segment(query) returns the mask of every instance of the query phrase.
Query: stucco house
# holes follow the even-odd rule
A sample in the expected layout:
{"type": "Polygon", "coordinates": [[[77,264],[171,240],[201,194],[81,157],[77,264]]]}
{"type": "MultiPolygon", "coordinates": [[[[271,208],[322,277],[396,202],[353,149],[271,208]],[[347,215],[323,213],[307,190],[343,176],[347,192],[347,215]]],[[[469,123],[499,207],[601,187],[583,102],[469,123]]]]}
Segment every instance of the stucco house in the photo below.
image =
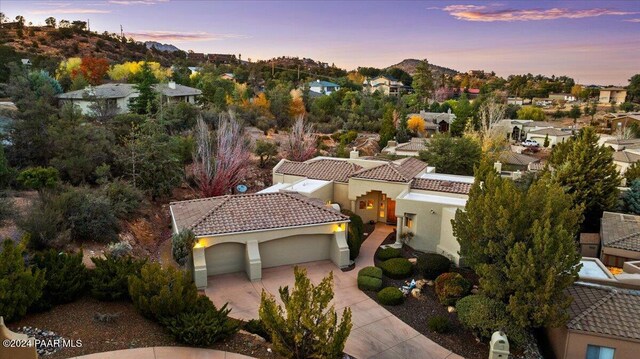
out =
{"type": "Polygon", "coordinates": [[[450,109],[445,113],[441,113],[427,112],[422,109],[419,113],[415,113],[407,115],[407,119],[413,116],[418,116],[425,120],[425,128],[429,133],[440,132],[444,133],[448,132],[451,125],[456,119],[456,115],[452,113],[450,109]]]}
{"type": "Polygon", "coordinates": [[[387,141],[387,146],[381,150],[381,153],[385,154],[401,156],[411,156],[415,157],[419,156],[420,151],[426,150],[426,144],[431,139],[427,138],[413,137],[415,138],[411,138],[409,142],[402,143],[398,143],[394,140],[387,141]]]}
{"type": "Polygon", "coordinates": [[[576,102],[576,97],[570,93],[550,93],[549,96],[550,99],[556,101],[576,102]]]}
{"type": "Polygon", "coordinates": [[[218,274],[245,271],[250,280],[259,280],[262,276],[262,268],[329,259],[339,267],[346,267],[349,263],[349,250],[346,240],[349,218],[322,201],[295,193],[285,191],[253,194],[231,195],[170,203],[170,209],[174,234],[189,229],[195,234],[197,241],[193,249],[193,269],[195,284],[200,288],[207,287],[207,276],[218,274]]]}
{"type": "MultiPolygon", "coordinates": [[[[108,108],[112,110],[114,114],[121,114],[129,112],[129,104],[132,99],[138,97],[139,93],[136,89],[134,84],[116,83],[110,83],[97,86],[90,86],[84,89],[68,92],[57,96],[60,105],[67,103],[71,103],[79,107],[85,115],[91,115],[93,112],[91,106],[96,99],[106,100],[108,108]]],[[[154,86],[155,91],[161,94],[161,99],[163,103],[187,102],[195,105],[198,96],[202,94],[201,90],[177,84],[173,82],[168,83],[158,84],[154,86]]]]}
{"type": "Polygon", "coordinates": [[[601,221],[600,237],[601,239],[601,249],[600,258],[603,263],[608,266],[623,267],[625,262],[640,260],[640,216],[610,212],[604,212],[601,221]]]}
{"type": "Polygon", "coordinates": [[[544,146],[545,139],[548,138],[549,142],[549,147],[552,147],[569,139],[573,135],[569,132],[567,132],[554,128],[543,128],[538,130],[532,130],[527,133],[526,138],[527,140],[531,140],[537,142],[540,146],[544,146]]]}
{"type": "Polygon", "coordinates": [[[613,103],[618,105],[624,103],[627,95],[627,91],[625,88],[615,87],[604,88],[600,89],[599,99],[599,103],[604,104],[608,104],[613,103]]]}
{"type": "Polygon", "coordinates": [[[532,167],[536,168],[533,164],[540,163],[540,159],[530,156],[523,154],[517,153],[510,151],[505,151],[500,154],[499,159],[501,166],[501,170],[508,171],[530,171],[532,167]]]}
{"type": "Polygon", "coordinates": [[[387,96],[398,96],[404,92],[408,88],[402,82],[390,76],[386,75],[381,75],[370,79],[365,79],[363,82],[363,90],[368,93],[374,93],[376,90],[387,96]]]}
{"type": "Polygon", "coordinates": [[[617,151],[613,153],[613,161],[621,175],[624,175],[628,168],[632,165],[640,160],[640,149],[625,149],[621,151],[617,151]]]}
{"type": "Polygon", "coordinates": [[[310,91],[316,94],[325,95],[329,95],[333,92],[338,91],[341,87],[337,84],[332,82],[320,80],[318,80],[307,83],[310,91]]]}

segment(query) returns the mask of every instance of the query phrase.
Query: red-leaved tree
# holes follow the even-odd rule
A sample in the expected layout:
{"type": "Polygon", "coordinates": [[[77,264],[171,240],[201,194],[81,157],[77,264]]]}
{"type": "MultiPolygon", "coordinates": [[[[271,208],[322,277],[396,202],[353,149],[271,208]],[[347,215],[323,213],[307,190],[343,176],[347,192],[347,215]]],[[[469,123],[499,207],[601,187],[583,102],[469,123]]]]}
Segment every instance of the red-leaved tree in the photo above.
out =
{"type": "Polygon", "coordinates": [[[193,170],[194,178],[204,197],[220,196],[229,193],[231,189],[238,185],[245,176],[249,163],[250,165],[251,147],[250,142],[245,135],[243,126],[238,122],[233,114],[220,116],[217,130],[213,137],[207,124],[199,117],[195,129],[196,145],[193,170]]]}
{"type": "Polygon", "coordinates": [[[288,135],[287,141],[285,144],[286,158],[293,161],[298,161],[300,162],[305,161],[313,157],[316,152],[316,139],[313,130],[313,125],[305,123],[303,116],[298,116],[288,135]]]}
{"type": "Polygon", "coordinates": [[[82,75],[90,84],[95,86],[101,84],[105,76],[109,69],[109,64],[108,60],[104,58],[85,57],[82,58],[80,66],[72,71],[71,77],[74,78],[78,75],[82,75]]]}

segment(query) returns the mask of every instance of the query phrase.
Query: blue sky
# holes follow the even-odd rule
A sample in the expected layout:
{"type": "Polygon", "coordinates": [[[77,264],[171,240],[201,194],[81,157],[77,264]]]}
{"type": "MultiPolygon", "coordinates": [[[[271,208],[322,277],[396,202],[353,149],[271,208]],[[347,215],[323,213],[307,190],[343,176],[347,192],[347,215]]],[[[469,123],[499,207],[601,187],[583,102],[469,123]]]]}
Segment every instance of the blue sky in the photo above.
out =
{"type": "Polygon", "coordinates": [[[119,0],[53,1],[1,0],[0,10],[12,18],[20,14],[34,23],[41,23],[48,16],[64,19],[89,19],[92,30],[118,32],[122,24],[126,33],[140,40],[154,40],[201,52],[242,54],[243,59],[266,59],[281,55],[307,57],[335,64],[348,70],[363,66],[385,67],[407,58],[426,58],[432,63],[464,71],[471,69],[492,70],[503,76],[522,73],[566,74],[583,83],[624,85],[633,74],[640,73],[640,1],[258,1],[119,0]]]}

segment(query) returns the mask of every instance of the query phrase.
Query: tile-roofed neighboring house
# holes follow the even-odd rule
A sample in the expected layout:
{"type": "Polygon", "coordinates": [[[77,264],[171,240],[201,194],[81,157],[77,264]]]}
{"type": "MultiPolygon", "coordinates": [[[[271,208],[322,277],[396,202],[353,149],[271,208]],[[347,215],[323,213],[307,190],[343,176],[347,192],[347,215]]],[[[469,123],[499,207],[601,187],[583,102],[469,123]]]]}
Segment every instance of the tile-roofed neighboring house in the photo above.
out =
{"type": "Polygon", "coordinates": [[[417,178],[412,181],[411,185],[411,189],[431,191],[452,193],[461,194],[468,194],[473,184],[466,182],[458,182],[445,180],[431,179],[421,178],[417,178]]]}
{"type": "Polygon", "coordinates": [[[197,95],[202,95],[202,91],[198,89],[178,84],[174,82],[165,83],[159,84],[154,85],[154,89],[158,92],[162,93],[164,96],[171,97],[198,96],[197,95]]]}
{"type": "MultiPolygon", "coordinates": [[[[426,149],[426,142],[429,140],[425,138],[421,138],[413,137],[415,138],[411,138],[409,142],[405,143],[398,144],[396,148],[396,151],[408,151],[417,152],[422,151],[426,149]]],[[[431,124],[432,126],[437,127],[435,124],[431,124]]]]}
{"type": "Polygon", "coordinates": [[[605,265],[622,267],[625,261],[640,260],[640,216],[605,211],[602,216],[601,223],[600,235],[602,243],[601,260],[605,265]]]}
{"type": "Polygon", "coordinates": [[[500,154],[499,160],[503,163],[507,164],[527,167],[529,164],[540,161],[539,159],[534,157],[521,154],[510,151],[505,151],[500,154]]]}
{"type": "Polygon", "coordinates": [[[337,211],[314,200],[294,194],[276,192],[272,193],[237,195],[230,195],[200,200],[171,203],[171,210],[174,216],[176,225],[185,224],[185,229],[191,229],[196,236],[213,236],[223,234],[275,229],[329,223],[348,222],[348,218],[337,211]],[[201,213],[205,214],[194,220],[201,213]]]}
{"type": "Polygon", "coordinates": [[[413,157],[409,157],[401,160],[387,163],[371,168],[362,170],[354,175],[353,174],[352,178],[372,180],[392,182],[402,182],[407,183],[417,175],[426,169],[427,164],[413,157]]]}
{"type": "Polygon", "coordinates": [[[347,183],[350,176],[362,169],[361,166],[342,160],[320,159],[303,162],[299,162],[285,161],[275,169],[276,173],[306,177],[311,179],[326,180],[332,180],[336,182],[347,183]]]}
{"type": "Polygon", "coordinates": [[[106,99],[124,98],[137,92],[133,84],[114,83],[112,84],[105,84],[97,86],[90,86],[84,89],[72,91],[57,95],[57,98],[62,99],[76,99],[80,100],[88,97],[92,97],[106,99]]]}
{"type": "Polygon", "coordinates": [[[621,151],[618,151],[613,153],[613,160],[616,162],[630,163],[634,163],[640,160],[640,154],[625,150],[621,151]]]}

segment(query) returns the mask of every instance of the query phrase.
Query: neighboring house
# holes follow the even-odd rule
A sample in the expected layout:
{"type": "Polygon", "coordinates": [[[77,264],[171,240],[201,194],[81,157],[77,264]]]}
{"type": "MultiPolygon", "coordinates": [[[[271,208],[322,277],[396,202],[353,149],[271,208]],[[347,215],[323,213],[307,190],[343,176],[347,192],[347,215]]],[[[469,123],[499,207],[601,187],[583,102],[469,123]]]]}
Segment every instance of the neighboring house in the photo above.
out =
{"type": "Polygon", "coordinates": [[[600,238],[601,236],[601,249],[600,258],[603,263],[608,266],[623,267],[625,262],[639,260],[640,258],[640,216],[610,212],[604,212],[601,221],[600,238]]]}
{"type": "Polygon", "coordinates": [[[418,113],[409,114],[407,118],[414,116],[419,116],[425,120],[425,128],[430,134],[435,128],[436,132],[440,132],[444,133],[449,131],[451,124],[456,120],[456,115],[452,113],[450,109],[447,113],[439,113],[427,112],[422,110],[418,113]],[[436,125],[438,127],[430,126],[432,125],[436,125]]]}
{"type": "Polygon", "coordinates": [[[599,103],[604,104],[608,104],[613,103],[618,105],[624,103],[627,95],[627,90],[623,88],[617,87],[611,87],[605,88],[600,89],[599,99],[599,103]]]}
{"type": "Polygon", "coordinates": [[[225,80],[234,81],[235,83],[235,75],[232,73],[225,73],[221,75],[220,78],[225,80]]]}
{"type": "Polygon", "coordinates": [[[390,76],[386,75],[382,75],[371,79],[365,79],[363,83],[363,90],[369,93],[374,93],[376,90],[387,96],[398,96],[404,92],[407,88],[402,82],[390,76]]]}
{"type": "Polygon", "coordinates": [[[499,157],[499,160],[501,164],[501,171],[530,171],[532,167],[536,170],[538,169],[538,166],[531,166],[535,163],[539,163],[540,159],[530,156],[510,151],[503,151],[499,157]]]}
{"type": "MultiPolygon", "coordinates": [[[[133,84],[113,83],[96,86],[90,86],[82,90],[71,91],[57,96],[61,105],[67,103],[72,103],[80,108],[85,115],[91,115],[93,111],[90,106],[97,100],[105,100],[107,108],[115,114],[129,113],[129,102],[140,95],[133,84]]],[[[197,97],[203,93],[198,89],[193,88],[177,84],[173,82],[155,85],[154,88],[161,96],[163,103],[187,102],[195,105],[197,97]]]]}
{"type": "Polygon", "coordinates": [[[543,107],[548,107],[552,105],[553,104],[553,100],[550,98],[533,98],[532,100],[532,104],[536,106],[543,107]]]}
{"type": "Polygon", "coordinates": [[[341,88],[339,85],[332,82],[320,80],[318,80],[308,83],[308,86],[311,92],[318,94],[325,95],[329,95],[333,92],[337,91],[341,88]]]}
{"type": "Polygon", "coordinates": [[[32,65],[31,61],[30,60],[30,59],[23,58],[22,60],[21,58],[21,64],[26,67],[31,67],[32,65]]]}
{"type": "Polygon", "coordinates": [[[626,149],[621,151],[617,151],[613,153],[613,160],[620,174],[623,175],[633,163],[640,161],[640,149],[626,149]]]}
{"type": "Polygon", "coordinates": [[[517,105],[521,106],[524,105],[524,99],[519,97],[510,97],[508,98],[507,99],[507,104],[510,105],[517,105]]]}
{"type": "Polygon", "coordinates": [[[635,122],[637,123],[640,122],[640,112],[630,112],[628,113],[616,113],[604,114],[603,119],[607,122],[607,126],[614,131],[618,128],[625,128],[635,122]]]}
{"type": "Polygon", "coordinates": [[[545,139],[548,138],[549,142],[549,147],[552,147],[569,139],[573,135],[569,132],[567,132],[554,128],[542,128],[544,129],[534,130],[528,131],[526,138],[528,140],[532,140],[536,142],[541,146],[544,146],[545,139]]]}
{"type": "Polygon", "coordinates": [[[430,140],[427,138],[421,138],[415,137],[411,138],[409,142],[403,143],[398,144],[395,140],[388,141],[387,146],[383,149],[380,153],[400,156],[411,156],[415,157],[419,156],[420,151],[426,150],[426,143],[430,140]]]}
{"type": "Polygon", "coordinates": [[[626,149],[636,149],[640,147],[640,139],[619,139],[615,137],[604,139],[602,145],[610,147],[615,151],[622,151],[626,149]]]}
{"type": "Polygon", "coordinates": [[[261,280],[263,268],[330,259],[339,267],[346,267],[349,263],[349,250],[346,240],[349,218],[324,202],[294,193],[273,192],[269,193],[231,195],[177,202],[171,202],[170,207],[174,234],[189,229],[195,234],[197,241],[193,250],[193,272],[195,282],[198,288],[206,288],[208,275],[245,271],[250,280],[261,280]]]}
{"type": "Polygon", "coordinates": [[[575,102],[577,98],[573,95],[569,93],[550,93],[548,98],[554,101],[558,101],[575,102]]]}
{"type": "Polygon", "coordinates": [[[636,290],[628,290],[602,285],[578,282],[567,289],[567,294],[571,296],[573,300],[569,308],[569,320],[566,325],[558,328],[547,328],[547,335],[550,346],[556,359],[635,359],[639,357],[640,348],[640,293],[636,290]]]}

